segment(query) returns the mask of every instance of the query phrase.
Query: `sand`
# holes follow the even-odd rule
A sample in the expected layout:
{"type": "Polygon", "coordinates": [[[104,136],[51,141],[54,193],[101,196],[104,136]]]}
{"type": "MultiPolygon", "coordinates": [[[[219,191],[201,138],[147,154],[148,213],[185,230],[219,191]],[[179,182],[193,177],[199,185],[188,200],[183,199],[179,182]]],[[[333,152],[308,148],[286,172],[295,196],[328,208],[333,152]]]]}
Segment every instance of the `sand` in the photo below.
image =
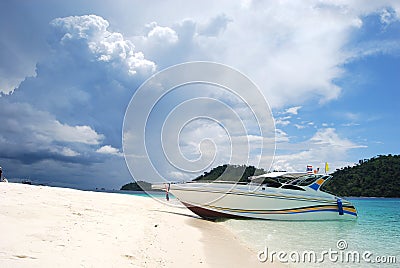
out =
{"type": "Polygon", "coordinates": [[[200,219],[187,209],[168,206],[151,198],[122,194],[85,191],[63,188],[6,183],[0,183],[0,267],[189,267],[267,267],[257,261],[257,253],[252,251],[221,224],[200,219]]]}

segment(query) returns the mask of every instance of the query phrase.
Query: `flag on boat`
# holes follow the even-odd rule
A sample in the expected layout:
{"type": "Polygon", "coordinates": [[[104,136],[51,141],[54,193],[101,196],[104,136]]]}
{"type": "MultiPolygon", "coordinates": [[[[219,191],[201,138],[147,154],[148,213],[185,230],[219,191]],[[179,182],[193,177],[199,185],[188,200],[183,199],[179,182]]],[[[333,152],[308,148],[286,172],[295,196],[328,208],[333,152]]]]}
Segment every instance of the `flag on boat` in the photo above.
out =
{"type": "Polygon", "coordinates": [[[325,172],[326,174],[329,170],[329,167],[328,162],[325,162],[325,172]]]}
{"type": "Polygon", "coordinates": [[[313,173],[313,169],[311,165],[307,165],[307,170],[306,170],[308,174],[312,174],[313,173]]]}

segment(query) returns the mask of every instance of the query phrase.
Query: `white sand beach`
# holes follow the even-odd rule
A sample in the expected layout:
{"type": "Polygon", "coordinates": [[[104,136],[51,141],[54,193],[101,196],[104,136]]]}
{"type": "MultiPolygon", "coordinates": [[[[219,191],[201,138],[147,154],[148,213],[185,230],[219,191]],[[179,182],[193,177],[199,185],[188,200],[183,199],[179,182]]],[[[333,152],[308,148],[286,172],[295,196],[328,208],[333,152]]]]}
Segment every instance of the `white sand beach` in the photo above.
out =
{"type": "Polygon", "coordinates": [[[261,264],[257,260],[257,254],[243,244],[221,224],[200,219],[187,209],[168,206],[151,198],[113,193],[92,192],[63,188],[6,183],[0,183],[0,267],[185,267],[189,266],[194,267],[267,267],[266,263],[261,264]]]}

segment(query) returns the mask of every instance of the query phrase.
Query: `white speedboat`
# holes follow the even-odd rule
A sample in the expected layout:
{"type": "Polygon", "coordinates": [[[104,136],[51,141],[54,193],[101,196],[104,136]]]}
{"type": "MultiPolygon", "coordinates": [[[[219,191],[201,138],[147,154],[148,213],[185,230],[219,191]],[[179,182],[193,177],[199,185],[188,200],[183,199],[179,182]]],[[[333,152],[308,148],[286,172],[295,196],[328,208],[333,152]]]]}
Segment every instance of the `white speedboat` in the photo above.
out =
{"type": "MultiPolygon", "coordinates": [[[[189,209],[196,214],[206,219],[229,218],[251,218],[273,220],[324,220],[357,219],[357,210],[349,201],[320,190],[321,186],[332,176],[323,174],[292,173],[286,172],[273,172],[257,176],[250,177],[250,183],[242,183],[215,181],[211,183],[203,182],[169,183],[166,188],[189,209]]],[[[153,185],[154,190],[166,186],[153,185]]]]}

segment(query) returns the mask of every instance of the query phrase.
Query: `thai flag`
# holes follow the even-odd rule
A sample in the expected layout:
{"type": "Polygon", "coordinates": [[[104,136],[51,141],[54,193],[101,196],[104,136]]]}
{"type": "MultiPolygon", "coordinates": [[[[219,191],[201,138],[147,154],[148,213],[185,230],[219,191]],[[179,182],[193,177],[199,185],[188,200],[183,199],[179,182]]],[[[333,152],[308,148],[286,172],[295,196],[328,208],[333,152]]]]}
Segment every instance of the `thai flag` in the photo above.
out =
{"type": "Polygon", "coordinates": [[[313,173],[313,169],[311,165],[307,165],[307,170],[306,170],[308,174],[312,174],[313,173]]]}

